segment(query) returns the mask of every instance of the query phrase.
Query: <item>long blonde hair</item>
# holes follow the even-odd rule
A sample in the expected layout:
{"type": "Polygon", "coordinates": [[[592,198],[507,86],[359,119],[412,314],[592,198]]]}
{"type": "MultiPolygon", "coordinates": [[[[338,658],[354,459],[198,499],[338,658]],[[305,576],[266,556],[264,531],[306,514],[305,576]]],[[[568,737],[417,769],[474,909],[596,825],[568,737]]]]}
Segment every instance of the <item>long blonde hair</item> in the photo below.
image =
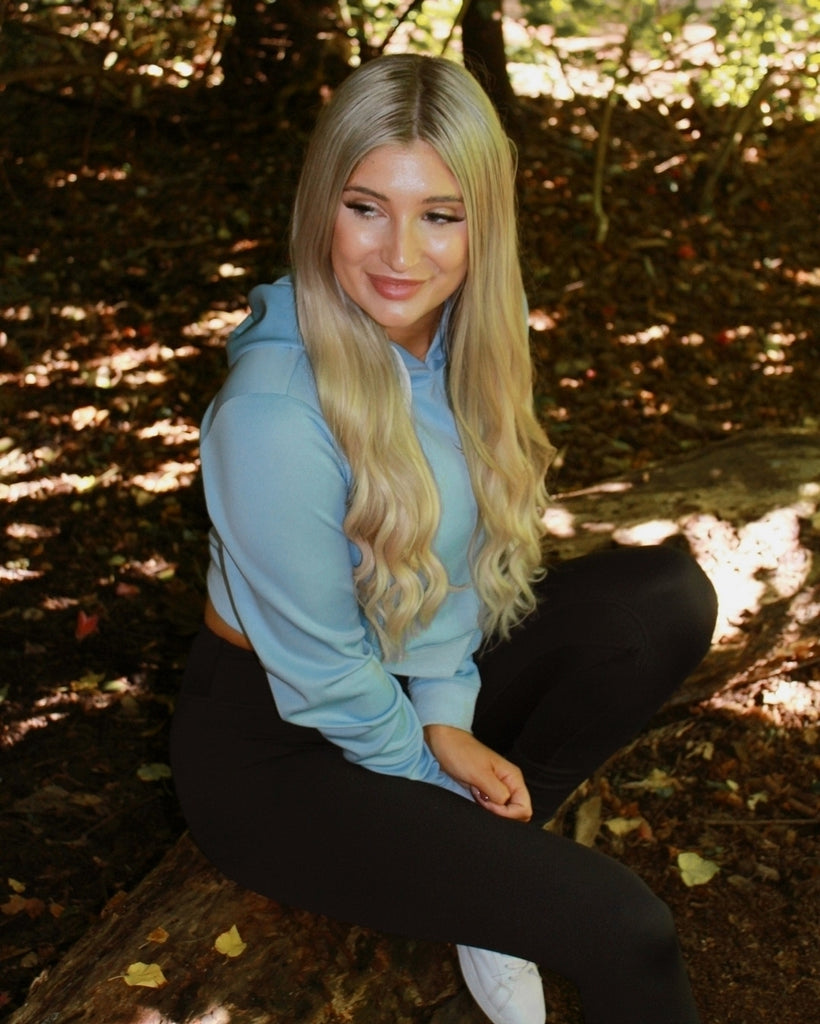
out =
{"type": "Polygon", "coordinates": [[[546,500],[544,477],[553,451],[533,412],[531,364],[517,241],[514,154],[489,99],[469,72],[448,60],[414,55],[391,55],[368,63],[345,80],[321,115],[308,149],[294,206],[291,251],[299,323],[313,370],[323,414],[352,468],[353,484],[343,529],[363,554],[354,575],[359,599],[387,657],[398,657],[409,634],[428,623],[450,590],[450,581],[433,548],[441,512],[437,487],[419,443],[402,393],[387,333],[347,297],[334,278],[330,255],[334,224],[345,184],[366,155],[377,147],[423,141],[432,146],[460,184],[468,229],[468,274],[452,303],[447,338],[449,398],[462,442],[480,517],[470,552],[473,581],[484,608],[481,625],[486,635],[504,635],[535,607],[533,584],[541,575],[541,516],[546,500]]]}

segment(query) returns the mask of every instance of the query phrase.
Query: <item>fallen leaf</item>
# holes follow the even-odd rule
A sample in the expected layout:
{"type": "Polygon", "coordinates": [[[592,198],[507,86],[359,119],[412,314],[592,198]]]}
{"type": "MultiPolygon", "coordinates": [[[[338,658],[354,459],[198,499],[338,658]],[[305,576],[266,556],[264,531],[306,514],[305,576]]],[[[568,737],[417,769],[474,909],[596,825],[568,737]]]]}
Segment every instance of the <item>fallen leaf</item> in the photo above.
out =
{"type": "Polygon", "coordinates": [[[159,964],[155,963],[148,964],[141,962],[135,962],[129,966],[123,980],[130,986],[136,986],[152,988],[158,988],[168,983],[159,964]]]}
{"type": "Polygon", "coordinates": [[[45,905],[42,900],[35,898],[26,898],[16,893],[5,903],[0,906],[0,911],[7,916],[12,916],[21,913],[25,913],[33,920],[40,916],[45,909],[45,905]]]}
{"type": "Polygon", "coordinates": [[[601,815],[602,801],[601,797],[596,795],[584,800],[577,809],[574,831],[574,840],[581,845],[589,847],[593,846],[601,824],[601,815]]]}
{"type": "Polygon", "coordinates": [[[77,806],[82,807],[98,808],[104,803],[103,798],[96,794],[92,793],[87,793],[79,792],[71,794],[70,799],[71,803],[77,806]]]}
{"type": "Polygon", "coordinates": [[[699,854],[692,852],[683,852],[678,855],[677,861],[684,884],[690,887],[708,883],[720,870],[718,864],[713,861],[701,858],[699,854]]]}
{"type": "Polygon", "coordinates": [[[663,797],[670,796],[680,789],[680,783],[674,778],[661,769],[654,768],[644,780],[622,784],[624,788],[643,790],[654,792],[663,797]]]}
{"type": "Polygon", "coordinates": [[[641,817],[616,817],[605,822],[606,827],[616,836],[622,837],[641,828],[645,823],[645,819],[641,817]]]}
{"type": "Polygon", "coordinates": [[[159,944],[165,943],[169,939],[169,934],[163,927],[158,927],[151,931],[147,937],[147,941],[159,944]]]}
{"type": "Polygon", "coordinates": [[[237,927],[234,924],[229,930],[219,935],[215,941],[214,947],[217,951],[226,956],[231,958],[239,956],[246,948],[247,944],[241,940],[237,927]]]}
{"type": "Polygon", "coordinates": [[[71,682],[70,687],[72,692],[92,691],[98,689],[99,685],[105,678],[105,673],[98,673],[91,671],[87,671],[83,676],[71,682]]]}
{"type": "Polygon", "coordinates": [[[137,776],[143,781],[157,781],[171,777],[172,773],[170,766],[163,763],[142,764],[137,771],[137,776]]]}
{"type": "Polygon", "coordinates": [[[96,614],[87,615],[82,609],[78,610],[77,619],[75,630],[75,637],[79,642],[98,631],[99,625],[99,616],[96,614]]]}
{"type": "Polygon", "coordinates": [[[25,891],[26,887],[25,883],[23,883],[13,878],[8,878],[8,884],[10,889],[15,893],[19,894],[25,891]]]}
{"type": "Polygon", "coordinates": [[[132,598],[138,596],[141,591],[139,586],[120,581],[115,589],[116,597],[132,598]]]}

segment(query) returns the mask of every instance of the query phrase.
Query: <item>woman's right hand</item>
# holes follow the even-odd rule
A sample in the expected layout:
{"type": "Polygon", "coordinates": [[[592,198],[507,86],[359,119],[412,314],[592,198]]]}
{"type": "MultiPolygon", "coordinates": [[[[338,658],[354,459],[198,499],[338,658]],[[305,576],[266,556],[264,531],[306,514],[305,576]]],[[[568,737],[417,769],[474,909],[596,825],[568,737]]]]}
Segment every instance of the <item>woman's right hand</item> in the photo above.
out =
{"type": "Polygon", "coordinates": [[[531,800],[520,769],[515,765],[483,744],[467,731],[447,725],[433,724],[423,727],[426,741],[442,768],[449,776],[470,790],[479,805],[499,816],[528,822],[532,816],[531,800]]]}

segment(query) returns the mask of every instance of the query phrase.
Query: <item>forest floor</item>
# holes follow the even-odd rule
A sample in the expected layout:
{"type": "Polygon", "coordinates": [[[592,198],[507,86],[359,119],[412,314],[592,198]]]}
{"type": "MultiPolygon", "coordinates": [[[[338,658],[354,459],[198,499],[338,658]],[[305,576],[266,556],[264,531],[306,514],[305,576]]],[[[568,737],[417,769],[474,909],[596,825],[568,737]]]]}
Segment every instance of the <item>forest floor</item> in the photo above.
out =
{"type": "MultiPolygon", "coordinates": [[[[183,831],[166,763],[168,725],[187,647],[199,621],[203,595],[206,519],[197,479],[197,423],[223,375],[223,339],[243,315],[248,288],[284,269],[289,205],[305,138],[301,128],[280,123],[275,112],[221,111],[152,119],[19,90],[1,96],[7,130],[0,143],[0,383],[0,716],[0,1017],[20,1004],[32,979],[64,954],[118,891],[133,888],[183,831]]],[[[716,189],[713,211],[700,213],[700,196],[719,142],[720,126],[650,109],[616,111],[605,196],[611,227],[597,244],[590,200],[597,116],[594,105],[528,100],[521,123],[521,207],[524,256],[538,369],[539,409],[560,452],[552,490],[570,491],[690,452],[740,431],[763,428],[817,431],[820,370],[817,305],[820,282],[816,190],[820,135],[815,125],[792,122],[750,138],[716,189]]],[[[674,909],[705,1024],[807,1024],[820,1006],[820,865],[818,861],[820,668],[816,645],[809,644],[744,683],[668,708],[578,799],[566,827],[594,812],[596,844],[633,866],[674,909]],[[697,853],[698,879],[681,870],[679,853],[697,853]]],[[[806,525],[809,548],[820,549],[816,516],[806,525]]]]}

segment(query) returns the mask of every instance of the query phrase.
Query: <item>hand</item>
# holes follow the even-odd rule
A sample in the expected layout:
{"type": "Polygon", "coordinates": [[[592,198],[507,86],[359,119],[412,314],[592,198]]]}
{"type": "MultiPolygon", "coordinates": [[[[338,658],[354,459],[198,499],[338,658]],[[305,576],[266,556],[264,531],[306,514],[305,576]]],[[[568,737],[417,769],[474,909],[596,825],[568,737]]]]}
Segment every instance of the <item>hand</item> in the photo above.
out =
{"type": "Polygon", "coordinates": [[[528,821],[532,818],[531,800],[520,769],[480,742],[467,731],[446,725],[434,724],[424,727],[425,740],[444,771],[459,783],[470,789],[476,802],[494,814],[515,820],[528,821]]]}

